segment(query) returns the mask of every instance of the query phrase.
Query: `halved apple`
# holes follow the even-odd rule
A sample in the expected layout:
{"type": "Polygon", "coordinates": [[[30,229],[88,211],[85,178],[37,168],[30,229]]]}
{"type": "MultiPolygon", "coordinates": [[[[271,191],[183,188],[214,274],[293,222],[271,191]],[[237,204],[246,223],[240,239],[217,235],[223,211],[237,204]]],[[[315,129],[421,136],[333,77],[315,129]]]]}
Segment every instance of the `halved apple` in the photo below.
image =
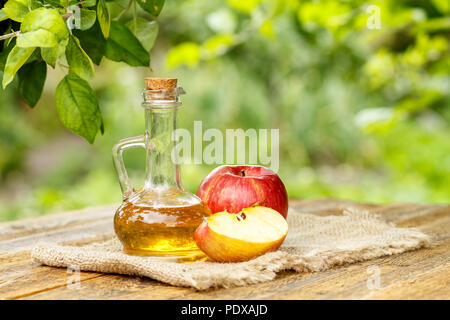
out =
{"type": "Polygon", "coordinates": [[[268,252],[278,249],[284,240],[288,232],[288,225],[285,219],[276,211],[270,208],[259,206],[244,209],[238,213],[229,213],[225,211],[213,214],[206,219],[196,230],[194,234],[194,239],[198,247],[208,256],[212,259],[219,262],[239,262],[249,260],[268,252]]]}

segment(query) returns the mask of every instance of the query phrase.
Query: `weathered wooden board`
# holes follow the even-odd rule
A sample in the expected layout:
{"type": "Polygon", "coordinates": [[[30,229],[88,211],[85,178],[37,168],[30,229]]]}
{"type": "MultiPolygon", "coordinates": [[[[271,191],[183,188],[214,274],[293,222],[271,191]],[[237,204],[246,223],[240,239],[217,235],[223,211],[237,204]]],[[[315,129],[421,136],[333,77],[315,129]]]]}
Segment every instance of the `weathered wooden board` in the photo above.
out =
{"type": "Polygon", "coordinates": [[[201,299],[450,299],[450,205],[394,204],[381,206],[329,199],[317,200],[291,200],[290,205],[295,209],[319,215],[341,214],[343,208],[347,206],[357,206],[381,214],[386,220],[403,227],[415,227],[431,235],[433,240],[433,247],[359,263],[334,268],[325,272],[300,274],[292,272],[284,272],[272,281],[238,288],[209,290],[205,292],[199,292],[193,289],[170,286],[145,278],[87,272],[80,272],[80,286],[72,285],[73,274],[62,268],[53,268],[32,263],[29,256],[31,247],[40,241],[54,241],[70,244],[81,244],[104,239],[110,237],[112,230],[112,217],[116,206],[105,206],[0,224],[0,299],[201,299]],[[368,280],[375,270],[380,272],[380,287],[368,285],[368,280]]]}

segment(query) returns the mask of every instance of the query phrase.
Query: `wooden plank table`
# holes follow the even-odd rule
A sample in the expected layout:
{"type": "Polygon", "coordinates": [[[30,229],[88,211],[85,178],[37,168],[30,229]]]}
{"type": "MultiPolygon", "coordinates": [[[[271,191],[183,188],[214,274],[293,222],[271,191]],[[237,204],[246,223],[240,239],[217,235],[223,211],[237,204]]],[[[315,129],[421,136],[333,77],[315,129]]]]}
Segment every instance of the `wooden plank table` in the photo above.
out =
{"type": "Polygon", "coordinates": [[[340,214],[345,206],[355,206],[368,209],[385,217],[385,219],[401,227],[415,227],[432,236],[433,247],[409,252],[400,255],[388,256],[369,261],[334,268],[325,272],[299,274],[292,272],[281,273],[275,280],[263,283],[230,289],[216,289],[200,292],[190,288],[173,287],[145,278],[90,272],[81,272],[79,286],[71,285],[74,274],[63,268],[55,268],[38,265],[30,261],[30,250],[39,240],[54,241],[67,244],[82,244],[109,238],[112,230],[112,217],[116,206],[105,206],[0,224],[0,299],[206,299],[450,299],[450,205],[394,204],[381,206],[349,202],[331,199],[318,199],[316,200],[291,200],[290,206],[298,210],[319,215],[340,214]],[[369,277],[373,275],[373,267],[380,271],[380,286],[376,288],[367,285],[369,277]]]}

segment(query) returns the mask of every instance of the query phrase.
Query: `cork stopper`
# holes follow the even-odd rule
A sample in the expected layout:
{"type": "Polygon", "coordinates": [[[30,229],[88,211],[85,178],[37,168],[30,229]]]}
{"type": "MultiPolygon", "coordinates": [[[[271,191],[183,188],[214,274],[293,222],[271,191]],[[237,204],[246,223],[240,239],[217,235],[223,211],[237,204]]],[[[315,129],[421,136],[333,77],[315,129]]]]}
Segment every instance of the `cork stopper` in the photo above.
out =
{"type": "Polygon", "coordinates": [[[173,89],[177,87],[177,78],[145,78],[146,88],[148,90],[169,89],[173,89]]]}
{"type": "Polygon", "coordinates": [[[177,86],[177,78],[145,78],[146,88],[143,92],[144,102],[145,106],[152,105],[154,109],[156,105],[162,105],[174,105],[178,106],[181,105],[180,96],[186,92],[181,87],[177,86]]]}

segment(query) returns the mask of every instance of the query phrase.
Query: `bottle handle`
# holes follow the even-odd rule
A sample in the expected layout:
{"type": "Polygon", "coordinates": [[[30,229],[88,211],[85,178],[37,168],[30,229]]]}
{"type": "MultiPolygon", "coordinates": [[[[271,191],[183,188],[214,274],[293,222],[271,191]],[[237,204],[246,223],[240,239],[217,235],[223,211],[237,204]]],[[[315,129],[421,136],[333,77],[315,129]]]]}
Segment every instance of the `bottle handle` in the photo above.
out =
{"type": "Polygon", "coordinates": [[[138,136],[124,139],[123,139],[114,145],[112,149],[113,159],[114,166],[117,173],[120,186],[124,200],[126,199],[135,191],[128,176],[125,165],[123,159],[123,151],[130,148],[141,147],[145,148],[145,135],[138,136]]]}

